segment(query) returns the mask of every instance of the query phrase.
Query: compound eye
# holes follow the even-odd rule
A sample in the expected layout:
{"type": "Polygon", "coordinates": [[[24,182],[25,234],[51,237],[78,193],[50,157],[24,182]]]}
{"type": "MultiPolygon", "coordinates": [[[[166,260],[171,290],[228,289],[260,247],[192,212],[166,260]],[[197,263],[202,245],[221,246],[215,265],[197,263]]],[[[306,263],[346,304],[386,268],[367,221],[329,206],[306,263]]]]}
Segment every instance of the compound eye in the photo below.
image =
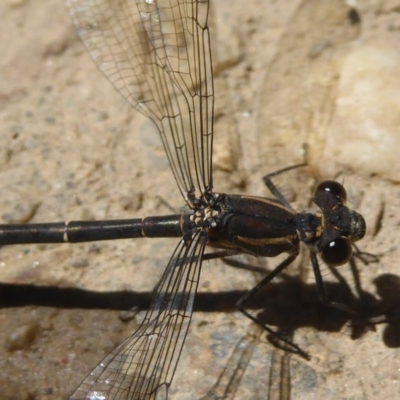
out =
{"type": "Polygon", "coordinates": [[[344,237],[340,237],[337,239],[332,241],[325,246],[321,253],[322,258],[325,263],[331,266],[339,266],[344,264],[349,261],[352,255],[352,246],[350,240],[344,237]]]}
{"type": "Polygon", "coordinates": [[[324,191],[330,193],[341,200],[341,202],[345,202],[347,198],[347,194],[345,188],[339,183],[335,181],[331,180],[327,180],[320,183],[317,187],[316,192],[320,191],[324,191]]]}

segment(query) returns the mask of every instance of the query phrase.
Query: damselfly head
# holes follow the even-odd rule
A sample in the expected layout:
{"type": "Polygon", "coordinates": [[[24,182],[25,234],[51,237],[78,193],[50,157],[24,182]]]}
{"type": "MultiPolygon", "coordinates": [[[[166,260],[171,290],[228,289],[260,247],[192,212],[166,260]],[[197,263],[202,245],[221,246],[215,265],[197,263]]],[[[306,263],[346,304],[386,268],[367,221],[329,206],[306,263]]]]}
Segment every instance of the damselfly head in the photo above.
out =
{"type": "Polygon", "coordinates": [[[349,209],[345,204],[347,197],[346,191],[342,185],[335,181],[325,181],[318,185],[313,200],[321,210],[323,214],[323,232],[318,244],[322,259],[328,264],[332,266],[336,266],[341,265],[349,261],[352,256],[352,243],[363,238],[366,230],[366,224],[364,219],[361,214],[349,209]]]}

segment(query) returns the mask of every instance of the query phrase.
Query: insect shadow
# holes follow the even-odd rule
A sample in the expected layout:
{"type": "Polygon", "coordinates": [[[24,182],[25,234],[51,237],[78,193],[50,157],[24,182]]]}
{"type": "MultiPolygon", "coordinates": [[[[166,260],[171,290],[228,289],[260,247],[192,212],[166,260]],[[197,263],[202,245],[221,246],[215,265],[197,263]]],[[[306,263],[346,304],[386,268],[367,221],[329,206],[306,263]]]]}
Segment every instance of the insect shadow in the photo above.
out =
{"type": "MultiPolygon", "coordinates": [[[[277,331],[289,333],[303,327],[311,327],[319,331],[334,332],[339,331],[346,323],[351,329],[351,337],[356,340],[377,324],[387,323],[384,333],[384,343],[389,347],[400,347],[400,276],[389,274],[382,274],[374,279],[377,296],[358,287],[355,295],[349,285],[342,277],[339,282],[325,282],[325,287],[332,300],[347,304],[353,309],[358,311],[354,315],[325,305],[318,300],[316,284],[304,283],[298,278],[282,273],[280,281],[270,283],[247,303],[248,310],[259,310],[258,317],[266,324],[276,327],[277,331]]],[[[102,292],[67,287],[43,286],[28,284],[0,283],[0,308],[35,306],[51,307],[65,309],[87,309],[128,310],[133,308],[138,311],[145,310],[149,307],[152,297],[152,291],[133,291],[129,290],[102,292]]],[[[235,305],[238,299],[247,292],[242,290],[232,290],[221,292],[197,292],[194,308],[195,312],[237,312],[235,305]]],[[[228,262],[238,268],[249,269],[249,267],[236,262],[228,262]]]]}

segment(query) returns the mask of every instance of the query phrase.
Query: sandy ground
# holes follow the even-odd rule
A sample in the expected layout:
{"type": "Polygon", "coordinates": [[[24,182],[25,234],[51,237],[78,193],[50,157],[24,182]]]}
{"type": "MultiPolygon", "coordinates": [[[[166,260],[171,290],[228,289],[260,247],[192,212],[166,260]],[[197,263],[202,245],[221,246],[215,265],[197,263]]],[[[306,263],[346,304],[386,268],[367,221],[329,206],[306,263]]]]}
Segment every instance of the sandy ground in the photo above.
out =
{"type": "MultiPolygon", "coordinates": [[[[400,3],[396,1],[354,1],[352,10],[339,1],[299,0],[237,0],[214,5],[211,19],[216,80],[215,190],[269,195],[260,178],[268,172],[302,161],[306,155],[310,167],[285,175],[279,185],[300,210],[308,207],[315,181],[332,177],[345,182],[350,202],[364,215],[369,227],[361,249],[380,255],[380,262],[367,265],[357,261],[361,289],[357,289],[350,268],[343,266],[339,270],[353,290],[351,295],[340,285],[326,266],[321,267],[331,296],[385,317],[390,323],[377,324],[375,332],[353,324],[349,317],[317,304],[314,281],[306,257],[301,264],[303,284],[296,280],[279,280],[260,296],[254,308],[262,309],[267,322],[294,333],[294,340],[313,356],[310,361],[280,353],[233,307],[239,295],[256,283],[255,273],[229,268],[221,261],[205,261],[193,320],[171,391],[172,399],[216,398],[239,399],[291,398],[296,399],[374,399],[397,398],[400,391],[400,342],[399,311],[400,142],[400,3]]],[[[98,71],[76,35],[65,6],[60,0],[8,0],[1,2],[0,47],[0,116],[2,137],[0,149],[0,219],[2,223],[124,218],[171,213],[166,203],[176,209],[183,206],[157,137],[146,119],[131,108],[98,71]]],[[[119,319],[120,312],[136,305],[144,309],[177,240],[137,240],[76,245],[21,245],[0,248],[0,400],[65,399],[101,358],[136,328],[141,315],[126,323],[119,319]]],[[[239,259],[240,261],[272,268],[278,260],[239,259]]],[[[289,271],[298,277],[298,264],[289,271]]]]}

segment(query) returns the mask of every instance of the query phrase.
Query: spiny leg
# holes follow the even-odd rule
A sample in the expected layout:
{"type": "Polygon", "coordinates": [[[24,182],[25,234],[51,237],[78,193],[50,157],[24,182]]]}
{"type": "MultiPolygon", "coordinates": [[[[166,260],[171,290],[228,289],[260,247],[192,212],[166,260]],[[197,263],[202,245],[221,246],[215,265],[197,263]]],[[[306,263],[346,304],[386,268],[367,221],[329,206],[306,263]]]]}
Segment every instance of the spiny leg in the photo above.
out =
{"type": "MultiPolygon", "coordinates": [[[[249,301],[253,297],[265,286],[288,266],[292,263],[297,256],[297,254],[293,254],[283,261],[272,271],[263,279],[252,289],[239,299],[236,305],[241,312],[247,317],[254,322],[260,326],[275,338],[279,341],[284,342],[295,353],[307,359],[310,359],[310,356],[305,352],[297,345],[279,333],[275,331],[268,326],[256,317],[249,313],[245,308],[245,303],[249,301]]],[[[282,347],[286,349],[286,347],[282,347]]]]}
{"type": "Polygon", "coordinates": [[[271,178],[280,174],[291,170],[294,169],[306,166],[306,165],[307,164],[303,163],[302,164],[298,164],[284,168],[269,174],[268,174],[262,178],[265,184],[271,192],[281,204],[290,209],[293,210],[293,209],[290,204],[281,193],[274,183],[273,183],[271,178]]]}

